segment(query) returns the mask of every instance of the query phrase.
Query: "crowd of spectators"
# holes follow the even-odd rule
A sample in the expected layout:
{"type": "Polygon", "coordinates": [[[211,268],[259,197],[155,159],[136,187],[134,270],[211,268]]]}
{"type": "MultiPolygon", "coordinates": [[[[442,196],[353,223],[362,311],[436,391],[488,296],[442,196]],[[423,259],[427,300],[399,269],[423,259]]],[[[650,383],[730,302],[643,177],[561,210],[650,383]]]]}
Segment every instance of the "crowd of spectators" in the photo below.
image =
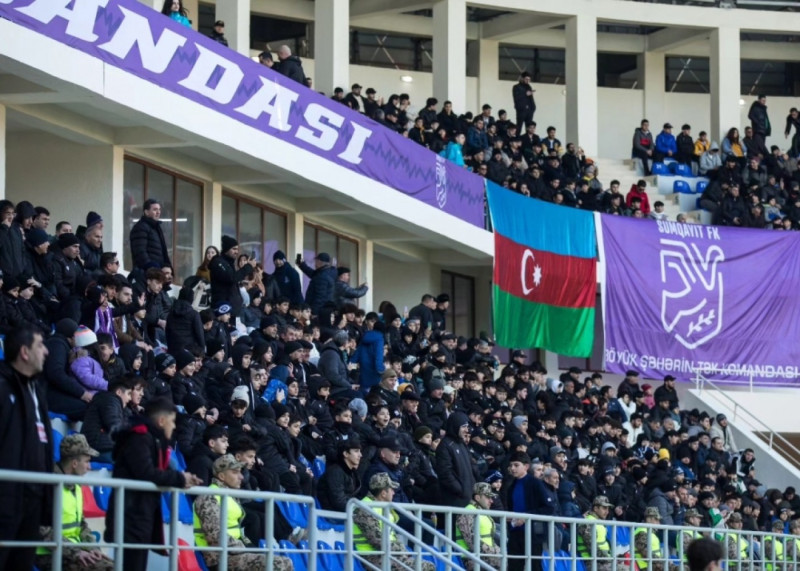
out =
{"type": "MultiPolygon", "coordinates": [[[[451,333],[448,296],[427,294],[405,315],[387,300],[369,314],[355,305],[370,285],[350,286],[350,271],[321,251],[310,266],[299,255],[291,264],[280,250],[274,254],[275,272],[268,275],[257,261],[239,253],[236,239],[223,235],[220,248],[209,247],[196,276],[184,276],[182,287],[173,286],[171,266],[160,225],[160,203],[149,198],[130,234],[132,272],[120,274],[118,256],[102,248],[103,217],[92,211],[75,235],[69,222],[59,221],[55,237],[48,234],[50,212],[26,202],[0,202],[1,329],[7,336],[7,365],[0,370],[6,384],[18,374],[33,380],[41,370],[39,406],[83,422],[81,431],[100,460],[115,464],[115,476],[138,477],[127,450],[133,436],[154,426],[143,413],[149,404],[178,410],[174,434],[159,433],[164,445],[178,449],[189,465],[182,482],[208,485],[216,482],[215,461],[230,452],[242,463],[243,488],[317,496],[323,508],[342,512],[348,500],[367,496],[374,476],[386,473],[395,486],[394,501],[463,507],[482,498],[472,494],[476,483],[490,484],[492,507],[528,513],[579,517],[593,510],[598,497],[612,506],[607,518],[643,522],[650,508],[657,508],[660,522],[681,524],[698,509],[696,522],[716,528],[741,516],[743,529],[769,529],[774,521],[791,522],[800,502],[791,490],[770,490],[756,479],[753,450],[739,450],[724,416],[681,410],[672,376],[654,391],[631,370],[616,391],[598,373],[584,378],[574,367],[556,379],[519,349],[505,366],[499,362],[490,337],[464,338],[451,333]],[[43,354],[39,370],[17,369],[22,345],[33,347],[39,340],[43,354]],[[325,457],[327,470],[316,477],[310,466],[325,457]],[[301,288],[300,272],[310,277],[306,291],[301,288]]],[[[246,534],[255,544],[265,530],[261,507],[243,504],[246,534]]],[[[303,536],[279,515],[274,526],[279,540],[303,536]]],[[[519,530],[511,530],[509,549],[520,551],[519,530]]],[[[540,552],[544,538],[533,537],[540,552]]]]}

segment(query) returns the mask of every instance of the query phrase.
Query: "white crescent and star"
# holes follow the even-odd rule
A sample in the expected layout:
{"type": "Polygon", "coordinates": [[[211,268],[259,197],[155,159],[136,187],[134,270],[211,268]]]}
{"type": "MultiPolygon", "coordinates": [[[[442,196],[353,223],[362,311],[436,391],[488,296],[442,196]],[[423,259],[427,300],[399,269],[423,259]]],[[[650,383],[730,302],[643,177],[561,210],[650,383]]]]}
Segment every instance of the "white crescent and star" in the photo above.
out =
{"type": "Polygon", "coordinates": [[[529,260],[535,264],[535,258],[533,252],[527,248],[522,256],[521,271],[521,283],[524,296],[527,295],[534,290],[533,289],[541,284],[542,278],[542,268],[537,263],[533,268],[532,275],[533,287],[528,287],[527,272],[529,260]]]}

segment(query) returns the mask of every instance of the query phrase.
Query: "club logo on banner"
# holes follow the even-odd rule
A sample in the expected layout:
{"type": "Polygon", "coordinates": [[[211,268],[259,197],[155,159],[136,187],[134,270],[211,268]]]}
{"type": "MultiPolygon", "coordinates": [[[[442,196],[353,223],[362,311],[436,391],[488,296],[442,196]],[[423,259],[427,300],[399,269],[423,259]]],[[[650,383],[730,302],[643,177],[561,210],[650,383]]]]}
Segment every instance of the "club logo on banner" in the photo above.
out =
{"type": "Polygon", "coordinates": [[[661,304],[661,317],[663,328],[687,349],[694,349],[718,335],[722,329],[723,309],[723,276],[718,270],[720,262],[725,260],[724,254],[720,246],[715,245],[708,248],[705,253],[701,253],[696,244],[688,245],[682,242],[668,239],[662,239],[660,256],[661,264],[661,280],[663,286],[661,304]],[[696,290],[700,291],[699,302],[694,302],[692,294],[696,290]]]}
{"type": "Polygon", "coordinates": [[[617,374],[633,368],[649,378],[663,378],[667,373],[686,380],[699,372],[710,379],[761,383],[800,383],[800,295],[800,234],[789,232],[766,232],[747,229],[682,224],[668,221],[648,221],[602,215],[602,256],[607,265],[603,291],[606,370],[617,374]]]}

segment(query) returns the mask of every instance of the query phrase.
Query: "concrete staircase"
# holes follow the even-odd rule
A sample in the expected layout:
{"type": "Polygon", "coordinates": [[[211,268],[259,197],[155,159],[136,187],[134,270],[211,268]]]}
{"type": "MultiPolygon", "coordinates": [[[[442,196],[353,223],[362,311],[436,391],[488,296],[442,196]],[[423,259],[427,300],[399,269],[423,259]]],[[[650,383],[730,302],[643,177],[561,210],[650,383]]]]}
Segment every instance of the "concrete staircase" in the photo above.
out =
{"type": "Polygon", "coordinates": [[[688,206],[691,201],[691,208],[681,209],[679,202],[680,195],[673,193],[660,193],[657,184],[657,176],[644,177],[639,162],[631,159],[601,159],[595,160],[598,168],[598,178],[603,184],[604,188],[608,188],[612,179],[620,180],[620,191],[626,196],[632,185],[636,184],[639,179],[645,179],[648,183],[647,193],[650,201],[651,208],[656,201],[663,201],[668,219],[674,221],[679,213],[684,212],[690,222],[700,222],[700,211],[695,210],[694,199],[688,201],[684,200],[684,206],[688,206]]]}

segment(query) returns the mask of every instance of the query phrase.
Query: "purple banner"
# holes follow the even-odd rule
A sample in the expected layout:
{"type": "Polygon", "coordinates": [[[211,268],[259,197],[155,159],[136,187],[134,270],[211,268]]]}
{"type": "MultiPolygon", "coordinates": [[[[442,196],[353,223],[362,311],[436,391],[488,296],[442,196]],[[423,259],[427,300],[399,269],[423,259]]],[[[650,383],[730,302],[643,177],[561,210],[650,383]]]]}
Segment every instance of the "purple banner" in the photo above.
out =
{"type": "Polygon", "coordinates": [[[482,178],[463,169],[358,113],[263,66],[178,23],[135,0],[0,0],[0,16],[124,70],[213,110],[388,186],[479,227],[483,227],[484,183],[482,178]]]}
{"type": "Polygon", "coordinates": [[[631,368],[650,378],[661,378],[668,374],[686,380],[699,370],[706,378],[726,381],[749,380],[762,384],[800,383],[800,233],[718,227],[602,216],[603,258],[606,264],[605,297],[605,361],[608,372],[622,373],[631,368]]]}

